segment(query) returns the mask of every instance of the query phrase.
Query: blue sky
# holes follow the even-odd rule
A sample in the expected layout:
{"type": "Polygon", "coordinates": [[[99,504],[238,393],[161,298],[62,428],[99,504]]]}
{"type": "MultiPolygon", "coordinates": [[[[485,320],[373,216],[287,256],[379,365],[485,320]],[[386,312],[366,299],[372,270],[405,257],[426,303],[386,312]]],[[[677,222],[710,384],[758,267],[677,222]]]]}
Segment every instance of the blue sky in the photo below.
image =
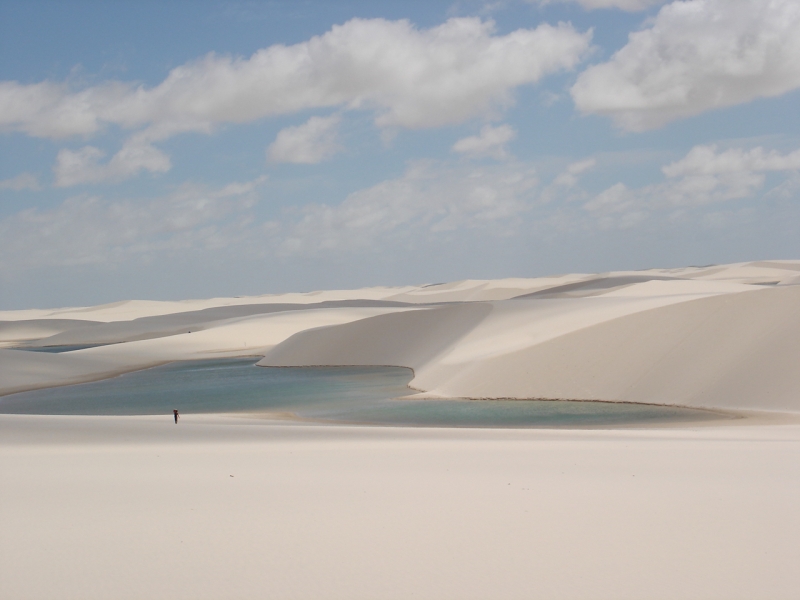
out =
{"type": "Polygon", "coordinates": [[[640,0],[325,2],[28,2],[0,2],[0,308],[91,304],[130,298],[167,299],[599,271],[798,257],[800,251],[800,6],[793,0],[640,0]]]}

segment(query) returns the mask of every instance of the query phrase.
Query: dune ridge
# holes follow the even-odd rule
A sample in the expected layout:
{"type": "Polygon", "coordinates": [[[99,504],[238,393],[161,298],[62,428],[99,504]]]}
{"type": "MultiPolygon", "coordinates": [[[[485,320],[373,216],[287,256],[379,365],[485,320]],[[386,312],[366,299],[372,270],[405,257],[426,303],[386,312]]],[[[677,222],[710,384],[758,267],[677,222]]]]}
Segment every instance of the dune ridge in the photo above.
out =
{"type": "Polygon", "coordinates": [[[474,280],[428,285],[176,302],[133,301],[86,308],[0,312],[0,323],[0,394],[99,378],[171,361],[224,356],[257,356],[261,366],[392,365],[412,368],[416,375],[411,385],[427,397],[572,399],[639,402],[728,409],[800,411],[800,317],[800,261],[771,260],[725,265],[524,279],[474,280]],[[105,345],[55,354],[25,351],[21,348],[60,345],[105,345]]]}

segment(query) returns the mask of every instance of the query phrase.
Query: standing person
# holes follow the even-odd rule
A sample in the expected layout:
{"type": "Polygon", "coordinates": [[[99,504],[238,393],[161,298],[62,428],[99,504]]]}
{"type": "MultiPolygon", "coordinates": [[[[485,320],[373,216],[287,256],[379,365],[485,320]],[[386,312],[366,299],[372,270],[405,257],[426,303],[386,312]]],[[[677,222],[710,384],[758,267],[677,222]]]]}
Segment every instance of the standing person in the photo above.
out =
{"type": "Polygon", "coordinates": [[[176,424],[178,423],[179,415],[179,411],[176,409],[174,409],[173,412],[174,419],[174,423],[176,424]]]}

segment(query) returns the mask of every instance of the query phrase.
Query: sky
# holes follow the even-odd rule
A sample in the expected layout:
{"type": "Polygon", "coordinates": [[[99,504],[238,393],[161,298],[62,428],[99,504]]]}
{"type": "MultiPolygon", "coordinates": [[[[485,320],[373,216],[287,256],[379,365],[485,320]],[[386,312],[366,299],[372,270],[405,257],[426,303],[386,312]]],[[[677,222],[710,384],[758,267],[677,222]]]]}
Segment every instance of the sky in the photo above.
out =
{"type": "Polygon", "coordinates": [[[179,299],[640,269],[800,257],[800,4],[795,0],[471,0],[117,1],[0,1],[0,309],[86,305],[130,299],[179,299]]]}

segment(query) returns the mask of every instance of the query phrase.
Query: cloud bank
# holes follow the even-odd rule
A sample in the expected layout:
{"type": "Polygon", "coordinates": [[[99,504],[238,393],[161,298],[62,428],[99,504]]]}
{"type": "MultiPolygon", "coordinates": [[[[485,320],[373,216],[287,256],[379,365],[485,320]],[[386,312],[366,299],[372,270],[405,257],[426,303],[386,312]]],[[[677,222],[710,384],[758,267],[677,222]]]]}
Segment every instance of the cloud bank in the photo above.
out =
{"type": "Polygon", "coordinates": [[[73,267],[81,265],[115,265],[130,259],[148,260],[174,252],[183,253],[224,247],[236,239],[249,224],[246,212],[256,202],[255,189],[265,180],[261,178],[250,182],[233,184],[217,189],[186,183],[166,197],[143,201],[128,200],[110,201],[94,196],[80,196],[71,198],[51,210],[27,209],[0,220],[0,274],[23,271],[31,268],[54,267],[73,267]]]}
{"type": "Polygon", "coordinates": [[[784,153],[759,147],[722,149],[715,145],[693,147],[685,156],[662,167],[663,181],[638,188],[619,182],[597,193],[587,190],[580,178],[599,167],[597,158],[591,157],[569,164],[542,187],[533,164],[514,160],[482,166],[464,162],[413,162],[403,175],[351,193],[338,203],[317,203],[287,210],[268,221],[253,211],[263,179],[216,188],[187,183],[164,197],[141,200],[108,200],[95,196],[76,196],[49,210],[27,209],[0,220],[0,275],[36,268],[73,267],[84,265],[116,265],[132,261],[143,263],[206,252],[274,259],[353,258],[367,250],[370,255],[388,255],[410,251],[434,240],[445,245],[454,240],[472,240],[476,245],[496,246],[495,240],[550,235],[554,232],[636,227],[656,214],[666,224],[680,214],[698,220],[714,212],[720,204],[785,193],[794,198],[800,185],[800,150],[784,153]],[[769,172],[778,175],[763,195],[769,172]]]}
{"type": "Polygon", "coordinates": [[[800,149],[784,155],[775,151],[767,151],[761,146],[750,149],[732,148],[722,151],[715,145],[701,145],[693,148],[681,159],[661,168],[666,178],[663,182],[633,189],[620,182],[608,188],[584,204],[584,208],[597,216],[601,223],[607,226],[616,225],[627,227],[637,224],[653,211],[663,210],[680,212],[708,205],[749,198],[764,186],[767,172],[781,173],[790,178],[797,178],[797,173],[800,169],[800,149]]]}
{"type": "Polygon", "coordinates": [[[674,120],[699,114],[705,111],[747,102],[757,98],[777,96],[800,87],[800,4],[794,0],[690,0],[672,3],[662,8],[649,27],[629,35],[629,42],[607,62],[590,67],[580,74],[571,91],[576,106],[582,112],[610,116],[622,130],[640,131],[661,126],[674,120]]]}
{"type": "Polygon", "coordinates": [[[299,220],[281,225],[282,236],[279,252],[283,254],[315,254],[333,250],[346,252],[355,249],[372,246],[378,248],[432,234],[442,234],[460,229],[495,228],[495,234],[505,235],[511,231],[513,220],[527,209],[538,181],[533,167],[522,165],[501,165],[483,168],[450,168],[436,163],[419,163],[411,166],[402,177],[384,181],[372,187],[352,193],[339,205],[314,204],[304,207],[299,220]]]}
{"type": "Polygon", "coordinates": [[[495,35],[495,24],[475,18],[453,18],[436,27],[420,30],[406,20],[354,19],[300,44],[269,46],[244,59],[212,54],[173,69],[162,83],[152,88],[114,81],[74,92],[67,85],[48,81],[27,85],[12,81],[0,82],[0,129],[20,131],[32,136],[55,138],[95,134],[109,123],[126,128],[154,127],[161,138],[182,131],[206,130],[219,123],[245,123],[266,117],[313,109],[335,107],[374,110],[376,125],[416,129],[455,124],[509,105],[515,87],[536,82],[547,74],[574,67],[588,50],[591,33],[578,33],[570,24],[541,25],[534,29],[520,29],[505,35],[495,35]]]}

